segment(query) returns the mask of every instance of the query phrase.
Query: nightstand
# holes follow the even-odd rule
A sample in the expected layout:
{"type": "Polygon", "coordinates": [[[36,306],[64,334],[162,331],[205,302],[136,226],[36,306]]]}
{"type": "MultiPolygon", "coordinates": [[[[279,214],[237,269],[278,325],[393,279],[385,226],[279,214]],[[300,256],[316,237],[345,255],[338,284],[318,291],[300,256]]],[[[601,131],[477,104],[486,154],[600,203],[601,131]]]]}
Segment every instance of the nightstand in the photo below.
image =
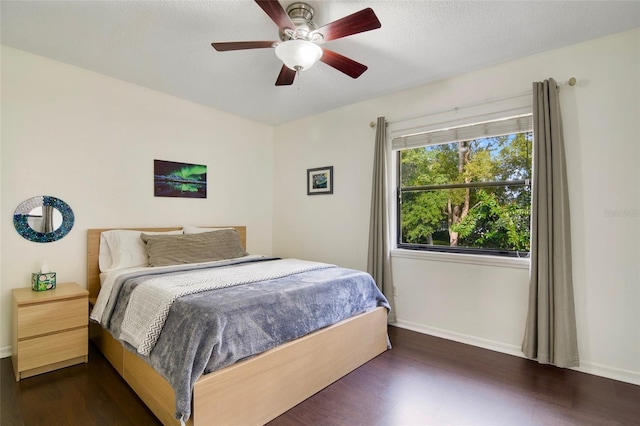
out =
{"type": "Polygon", "coordinates": [[[88,291],[75,283],[63,283],[57,285],[56,289],[39,292],[26,288],[12,289],[13,330],[12,337],[12,360],[16,381],[28,377],[88,361],[88,291]]]}

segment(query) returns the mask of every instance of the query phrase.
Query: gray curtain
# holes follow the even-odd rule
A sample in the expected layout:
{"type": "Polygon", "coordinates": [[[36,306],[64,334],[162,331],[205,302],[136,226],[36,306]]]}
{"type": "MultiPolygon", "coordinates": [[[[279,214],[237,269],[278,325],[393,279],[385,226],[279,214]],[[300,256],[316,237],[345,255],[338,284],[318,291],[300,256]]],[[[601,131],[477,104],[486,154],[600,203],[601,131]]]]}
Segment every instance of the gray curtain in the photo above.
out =
{"type": "Polygon", "coordinates": [[[567,178],[563,137],[556,81],[550,79],[543,82],[533,83],[533,132],[534,136],[531,235],[531,254],[529,304],[525,334],[522,347],[523,353],[529,358],[545,364],[551,364],[561,367],[573,367],[579,365],[572,277],[571,237],[567,178]]]}
{"type": "Polygon", "coordinates": [[[384,117],[378,117],[376,125],[376,130],[371,205],[368,257],[367,270],[372,276],[381,290],[388,300],[392,308],[388,318],[389,322],[395,322],[395,316],[389,245],[389,228],[387,210],[387,181],[386,140],[386,121],[384,117]]]}

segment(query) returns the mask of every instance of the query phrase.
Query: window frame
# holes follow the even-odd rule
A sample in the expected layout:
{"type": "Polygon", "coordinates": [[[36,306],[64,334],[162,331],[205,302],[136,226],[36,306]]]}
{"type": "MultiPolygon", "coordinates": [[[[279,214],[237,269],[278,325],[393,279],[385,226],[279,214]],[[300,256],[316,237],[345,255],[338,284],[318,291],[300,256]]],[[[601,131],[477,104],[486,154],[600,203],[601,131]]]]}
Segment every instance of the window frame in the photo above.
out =
{"type": "MultiPolygon", "coordinates": [[[[474,182],[446,183],[448,184],[415,186],[402,188],[401,163],[401,153],[405,150],[422,147],[441,145],[492,137],[501,136],[497,135],[484,136],[480,135],[472,139],[460,139],[447,142],[442,142],[415,144],[403,147],[392,146],[391,153],[396,155],[394,184],[395,190],[395,210],[392,216],[395,221],[395,242],[396,248],[414,251],[442,253],[448,253],[468,255],[493,256],[499,258],[529,258],[531,251],[525,251],[457,246],[418,244],[402,242],[402,194],[408,192],[435,190],[458,189],[509,186],[522,186],[531,188],[531,179],[519,179],[508,181],[474,182]]],[[[501,134],[508,135],[524,133],[531,133],[531,150],[533,154],[533,144],[532,113],[528,112],[525,116],[529,117],[530,123],[527,131],[521,128],[508,133],[501,134]]],[[[456,132],[456,129],[466,127],[463,125],[445,127],[441,129],[435,128],[425,133],[433,133],[441,131],[456,132]]],[[[496,121],[507,120],[514,117],[505,116],[500,118],[487,121],[496,121]]],[[[405,136],[399,136],[403,139],[415,137],[422,138],[420,134],[405,136]]],[[[533,174],[534,166],[532,161],[531,166],[531,175],[533,174]]],[[[482,125],[483,121],[471,125],[482,125]]]]}

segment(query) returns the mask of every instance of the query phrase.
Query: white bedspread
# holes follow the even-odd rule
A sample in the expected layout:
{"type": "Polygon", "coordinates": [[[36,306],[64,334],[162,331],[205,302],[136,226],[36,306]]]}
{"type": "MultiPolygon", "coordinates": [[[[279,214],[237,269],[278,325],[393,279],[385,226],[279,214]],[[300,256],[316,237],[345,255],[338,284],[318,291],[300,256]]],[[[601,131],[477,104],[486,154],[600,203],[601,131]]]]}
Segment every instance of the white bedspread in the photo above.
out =
{"type": "Polygon", "coordinates": [[[274,279],[309,271],[336,267],[335,265],[294,259],[282,259],[277,261],[247,264],[241,268],[228,268],[224,267],[211,269],[196,270],[181,274],[181,279],[177,280],[174,275],[164,275],[152,277],[136,287],[132,292],[123,320],[120,338],[133,346],[140,354],[149,355],[155,344],[163,327],[172,304],[179,297],[200,292],[239,285],[274,279]]]}

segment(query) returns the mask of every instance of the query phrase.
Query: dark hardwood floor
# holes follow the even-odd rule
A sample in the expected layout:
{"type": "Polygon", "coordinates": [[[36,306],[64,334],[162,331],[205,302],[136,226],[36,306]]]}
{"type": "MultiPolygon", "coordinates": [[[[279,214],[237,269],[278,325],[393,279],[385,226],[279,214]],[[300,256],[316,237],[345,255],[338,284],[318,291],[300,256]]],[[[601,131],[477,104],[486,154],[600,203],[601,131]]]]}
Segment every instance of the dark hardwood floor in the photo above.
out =
{"type": "MultiPolygon", "coordinates": [[[[640,425],[640,387],[573,371],[546,366],[522,359],[397,328],[389,327],[393,348],[272,421],[269,426],[306,425],[623,425],[640,425]]],[[[1,426],[18,425],[156,425],[160,424],[95,348],[91,344],[89,364],[75,366],[15,382],[10,357],[0,360],[1,404],[0,422],[1,426]]]]}

